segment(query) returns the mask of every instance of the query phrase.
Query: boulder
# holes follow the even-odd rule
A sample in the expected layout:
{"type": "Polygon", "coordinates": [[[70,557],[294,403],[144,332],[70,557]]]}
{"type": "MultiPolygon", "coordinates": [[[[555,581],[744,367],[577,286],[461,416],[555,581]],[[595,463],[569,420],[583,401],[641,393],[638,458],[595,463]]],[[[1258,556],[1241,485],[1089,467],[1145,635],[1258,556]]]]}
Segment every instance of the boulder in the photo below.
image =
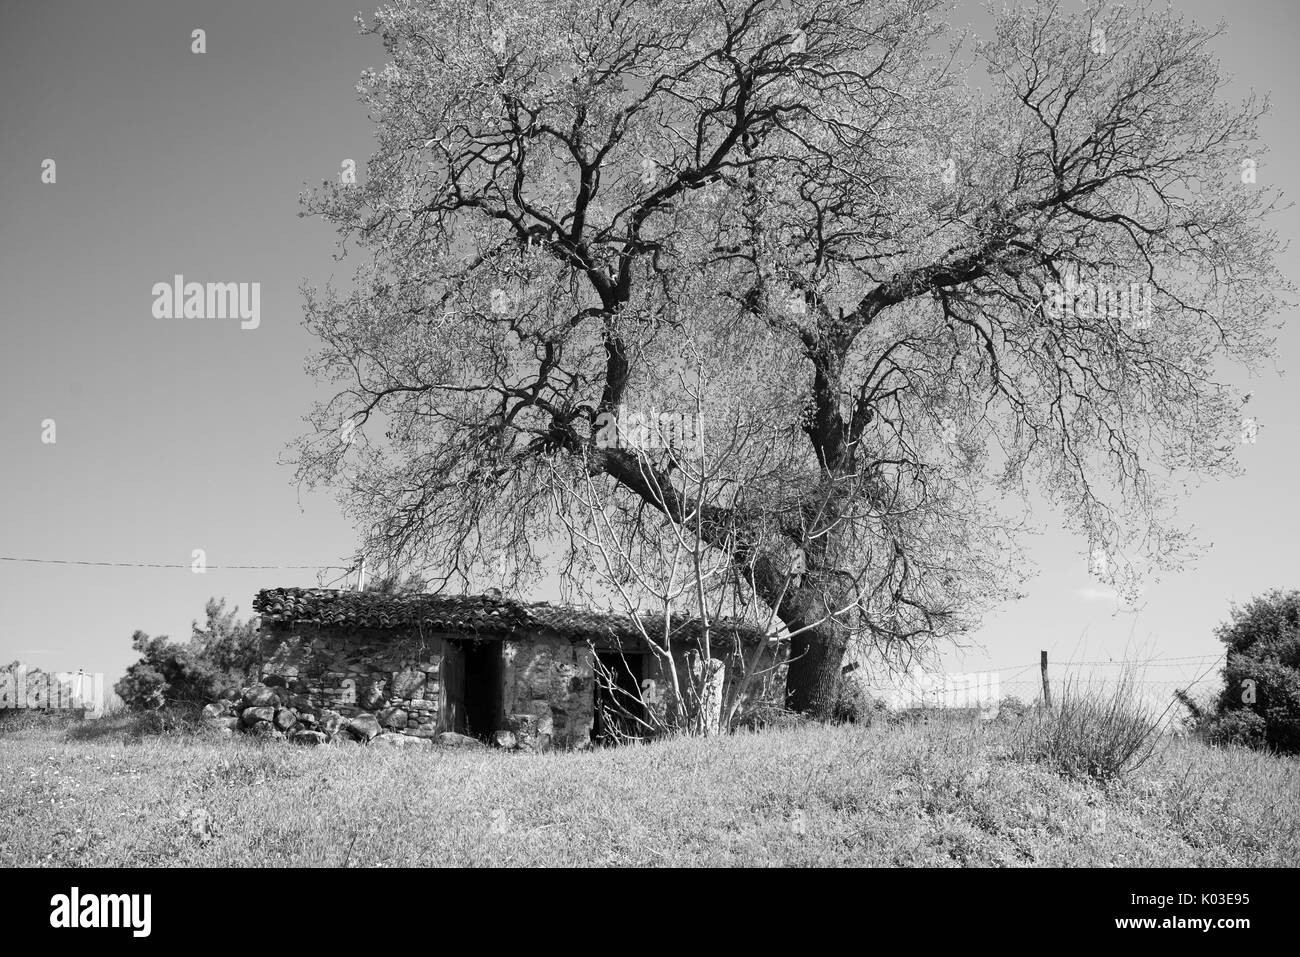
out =
{"type": "Polygon", "coordinates": [[[493,737],[493,741],[496,746],[505,749],[515,749],[518,745],[518,740],[513,732],[506,730],[498,730],[493,737]]]}
{"type": "Polygon", "coordinates": [[[548,734],[538,734],[518,738],[518,747],[522,750],[534,751],[539,752],[549,751],[552,746],[552,735],[548,734]]]}
{"type": "Polygon", "coordinates": [[[283,676],[273,674],[264,676],[262,680],[261,684],[270,688],[282,688],[286,686],[286,682],[283,676]]]}
{"type": "Polygon", "coordinates": [[[207,705],[202,709],[202,719],[226,718],[234,714],[234,706],[228,701],[219,701],[219,702],[207,705]]]}
{"type": "Polygon", "coordinates": [[[252,732],[255,736],[279,740],[284,739],[284,733],[275,727],[273,723],[269,721],[258,721],[252,727],[252,732]]]}
{"type": "Polygon", "coordinates": [[[385,682],[380,679],[368,682],[362,687],[358,689],[357,702],[361,707],[371,710],[377,710],[385,704],[387,699],[385,693],[385,682]]]}
{"type": "Polygon", "coordinates": [[[299,730],[289,736],[289,740],[293,743],[308,746],[318,746],[326,743],[328,739],[326,735],[322,732],[313,730],[299,730]]]}
{"type": "Polygon", "coordinates": [[[241,718],[234,716],[226,716],[224,717],[204,717],[203,722],[204,726],[211,730],[221,733],[228,733],[238,729],[241,723],[241,718]]]}
{"type": "Polygon", "coordinates": [[[432,740],[393,732],[382,732],[370,741],[370,746],[376,746],[392,748],[415,749],[432,748],[432,740]]]}
{"type": "Polygon", "coordinates": [[[346,720],[345,727],[347,731],[359,740],[368,741],[382,732],[379,722],[373,714],[361,713],[346,720]]]}
{"type": "Polygon", "coordinates": [[[254,706],[245,708],[242,713],[242,719],[245,726],[252,726],[259,721],[270,722],[275,718],[275,708],[268,706],[254,706]]]}
{"type": "Polygon", "coordinates": [[[339,712],[328,709],[323,709],[318,713],[317,718],[318,725],[320,729],[331,736],[335,734],[343,727],[345,720],[339,712]]]}
{"type": "Polygon", "coordinates": [[[311,710],[313,706],[310,698],[304,694],[292,694],[288,700],[287,705],[297,711],[302,711],[311,710]]]}
{"type": "Polygon", "coordinates": [[[297,716],[291,709],[283,708],[275,712],[274,721],[276,727],[283,731],[288,731],[294,727],[298,722],[297,716]]]}
{"type": "Polygon", "coordinates": [[[436,741],[439,746],[453,748],[476,749],[485,748],[484,744],[475,738],[455,732],[442,732],[436,736],[436,741]]]}
{"type": "Polygon", "coordinates": [[[426,681],[426,673],[419,671],[405,670],[394,673],[391,693],[394,698],[401,699],[419,699],[423,698],[426,681]]]}
{"type": "Polygon", "coordinates": [[[554,722],[548,710],[547,714],[512,714],[507,717],[507,727],[515,734],[518,748],[533,751],[545,751],[551,748],[554,722]]]}
{"type": "Polygon", "coordinates": [[[279,702],[279,696],[277,692],[262,684],[256,684],[245,690],[242,701],[245,708],[275,707],[279,702]]]}
{"type": "Polygon", "coordinates": [[[377,716],[380,724],[384,727],[395,729],[402,729],[408,726],[408,712],[399,708],[389,708],[380,712],[377,716]]]}
{"type": "Polygon", "coordinates": [[[304,711],[299,713],[299,721],[305,726],[311,729],[317,728],[319,724],[317,716],[309,711],[304,711]]]}
{"type": "Polygon", "coordinates": [[[507,728],[518,736],[522,737],[533,736],[538,733],[538,717],[533,714],[510,714],[506,719],[507,728]]]}

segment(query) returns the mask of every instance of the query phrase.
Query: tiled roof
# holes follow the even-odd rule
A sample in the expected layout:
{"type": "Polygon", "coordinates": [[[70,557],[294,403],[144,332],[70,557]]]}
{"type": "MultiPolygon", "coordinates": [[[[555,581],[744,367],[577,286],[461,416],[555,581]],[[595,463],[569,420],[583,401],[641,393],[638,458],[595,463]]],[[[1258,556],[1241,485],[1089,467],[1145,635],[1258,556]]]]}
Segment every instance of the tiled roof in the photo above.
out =
{"type": "MultiPolygon", "coordinates": [[[[259,591],[252,604],[264,623],[286,624],[300,622],[329,627],[401,628],[419,626],[435,631],[501,638],[549,630],[578,640],[606,641],[638,641],[642,634],[631,617],[542,602],[528,603],[486,595],[447,596],[441,595],[396,595],[317,588],[276,588],[259,591]]],[[[757,626],[729,619],[712,622],[711,644],[729,645],[738,635],[746,645],[764,636],[757,626]]],[[[674,640],[698,639],[702,632],[699,620],[673,619],[674,640]]],[[[652,635],[662,635],[664,626],[663,616],[642,616],[641,625],[652,635]]]]}

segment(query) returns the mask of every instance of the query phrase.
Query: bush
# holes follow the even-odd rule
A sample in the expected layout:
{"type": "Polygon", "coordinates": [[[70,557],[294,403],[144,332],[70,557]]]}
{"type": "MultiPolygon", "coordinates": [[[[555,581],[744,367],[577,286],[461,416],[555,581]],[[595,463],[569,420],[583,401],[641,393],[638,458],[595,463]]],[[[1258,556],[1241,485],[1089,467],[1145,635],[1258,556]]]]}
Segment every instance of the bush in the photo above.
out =
{"type": "Polygon", "coordinates": [[[1016,759],[1046,763],[1069,775],[1104,781],[1122,777],[1142,766],[1152,755],[1159,739],[1159,717],[1151,706],[1143,703],[1138,693],[1140,684],[1135,669],[1126,667],[1117,684],[1108,690],[1082,687],[1076,679],[1066,679],[1058,706],[1054,710],[1040,709],[1029,712],[1027,718],[1016,726],[1010,754],[1016,759]]]}
{"type": "Polygon", "coordinates": [[[871,695],[866,689],[856,674],[850,673],[840,676],[832,719],[834,723],[856,723],[869,724],[883,716],[887,710],[885,702],[871,695]]]}
{"type": "Polygon", "coordinates": [[[1283,592],[1275,590],[1231,611],[1231,620],[1219,626],[1215,634],[1227,648],[1227,660],[1223,671],[1224,687],[1209,725],[1210,741],[1233,742],[1290,753],[1300,753],[1300,591],[1283,592]]]}
{"type": "Polygon", "coordinates": [[[1175,689],[1173,693],[1176,700],[1185,709],[1176,724],[1178,732],[1204,740],[1210,740],[1213,721],[1213,703],[1195,698],[1185,689],[1175,689]]]}
{"type": "Polygon", "coordinates": [[[236,622],[237,609],[225,612],[225,602],[212,599],[206,606],[206,626],[201,628],[197,622],[193,623],[191,640],[184,644],[170,641],[167,636],[151,637],[139,629],[133,635],[132,646],[142,657],[130,667],[114,689],[129,709],[136,711],[156,711],[178,709],[181,713],[194,710],[218,698],[223,692],[246,685],[257,677],[261,663],[258,637],[255,622],[236,622]]]}
{"type": "Polygon", "coordinates": [[[1252,711],[1242,709],[1227,712],[1209,724],[1208,738],[1211,743],[1218,745],[1240,745],[1257,748],[1262,746],[1265,740],[1266,723],[1264,718],[1252,711]]]}

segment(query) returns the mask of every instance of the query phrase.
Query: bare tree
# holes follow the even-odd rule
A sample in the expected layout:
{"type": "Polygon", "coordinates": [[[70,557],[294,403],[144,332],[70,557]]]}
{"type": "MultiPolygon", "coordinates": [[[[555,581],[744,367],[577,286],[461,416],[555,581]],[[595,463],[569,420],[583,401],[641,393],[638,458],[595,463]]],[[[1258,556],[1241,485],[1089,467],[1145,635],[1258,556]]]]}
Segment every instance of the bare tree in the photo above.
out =
{"type": "MultiPolygon", "coordinates": [[[[597,658],[597,680],[624,724],[624,737],[648,737],[668,731],[710,735],[729,728],[755,691],[783,665],[781,646],[790,640],[771,608],[757,608],[754,587],[726,552],[707,543],[701,528],[706,510],[737,516],[740,511],[720,503],[732,484],[723,467],[733,462],[729,456],[705,455],[702,407],[703,388],[681,383],[695,401],[691,412],[610,418],[607,429],[598,429],[598,446],[622,448],[640,456],[643,477],[654,497],[649,503],[623,495],[581,459],[553,456],[550,486],[554,512],[563,524],[574,558],[571,579],[588,600],[615,595],[615,605],[631,619],[656,668],[633,687],[623,677],[633,672],[625,657],[611,666],[597,658]],[[687,490],[692,511],[678,515],[666,507],[665,497],[674,491],[659,484],[660,473],[674,473],[677,487],[687,490]]],[[[796,571],[793,565],[787,575],[787,588],[796,571]]]]}
{"type": "Polygon", "coordinates": [[[442,583],[480,581],[505,563],[512,586],[536,571],[556,537],[582,550],[555,515],[554,476],[603,482],[624,502],[619,533],[631,540],[648,509],[709,547],[792,634],[787,700],[797,710],[827,715],[851,636],[894,652],[961,635],[1018,581],[1017,517],[1002,500],[1038,489],[1106,561],[1099,573],[1123,586],[1138,558],[1150,569],[1177,560],[1189,548],[1168,507],[1175,476],[1231,469],[1241,401],[1218,378],[1222,360],[1255,363],[1270,352],[1269,325],[1285,286],[1272,264],[1278,241],[1262,224],[1278,197],[1257,181],[1259,101],[1225,105],[1210,32],[1159,9],[1031,1],[1001,13],[992,39],[969,47],[946,38],[941,0],[550,0],[510,6],[435,0],[386,5],[364,29],[383,38],[389,61],[360,84],[379,137],[363,184],[325,184],[304,202],[365,252],[351,289],[307,290],[307,326],[323,343],[310,368],[338,391],[314,411],[297,455],[302,480],[335,484],[374,552],[443,571],[442,583]],[[688,408],[691,390],[701,393],[711,495],[702,499],[670,457],[600,441],[602,423],[644,410],[688,408]]]}

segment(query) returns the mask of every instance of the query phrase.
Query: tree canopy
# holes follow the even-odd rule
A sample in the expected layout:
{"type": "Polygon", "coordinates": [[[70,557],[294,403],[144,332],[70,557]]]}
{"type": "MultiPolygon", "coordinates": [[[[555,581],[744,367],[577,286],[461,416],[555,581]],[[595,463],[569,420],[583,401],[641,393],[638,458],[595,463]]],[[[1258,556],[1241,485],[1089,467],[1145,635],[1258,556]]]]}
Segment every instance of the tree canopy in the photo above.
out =
{"type": "MultiPolygon", "coordinates": [[[[304,198],[304,213],[325,218],[360,264],[348,286],[306,290],[306,326],[321,342],[309,370],[333,387],[296,450],[301,479],[336,486],[374,553],[433,571],[444,585],[480,584],[506,568],[508,587],[540,569],[572,490],[596,480],[619,502],[618,523],[629,549],[683,527],[713,548],[728,572],[708,584],[766,604],[793,633],[787,697],[795,709],[829,714],[844,652],[853,636],[888,654],[963,634],[1017,585],[1019,520],[1004,503],[1035,490],[1052,501],[1119,582],[1138,553],[1152,568],[1177,559],[1186,543],[1169,510],[1179,477],[1231,469],[1242,400],[1219,379],[1224,360],[1253,363],[1268,355],[1282,281],[1266,216],[1279,197],[1257,178],[1259,99],[1226,103],[1209,31],[1161,7],[1028,2],[995,11],[995,31],[982,42],[951,35],[941,0],[543,0],[527,4],[414,0],[384,5],[362,29],[382,39],[388,60],[359,83],[378,141],[360,183],[327,182],[304,198]],[[664,422],[688,423],[667,441],[664,422]]],[[[579,578],[584,549],[569,537],[565,569],[579,578]]]]}

